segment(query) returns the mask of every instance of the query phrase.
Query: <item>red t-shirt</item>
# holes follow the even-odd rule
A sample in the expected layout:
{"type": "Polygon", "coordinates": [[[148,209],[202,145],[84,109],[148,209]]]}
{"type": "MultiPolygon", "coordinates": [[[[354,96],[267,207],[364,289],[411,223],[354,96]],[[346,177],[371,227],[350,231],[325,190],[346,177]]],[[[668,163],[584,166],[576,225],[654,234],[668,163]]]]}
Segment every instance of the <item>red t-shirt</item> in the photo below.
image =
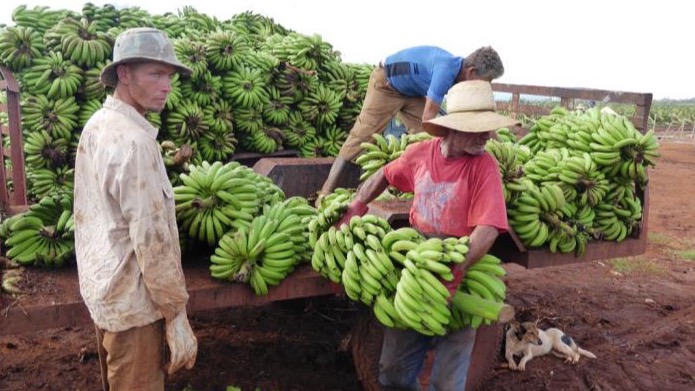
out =
{"type": "Polygon", "coordinates": [[[465,156],[453,158],[446,158],[440,153],[441,137],[411,145],[402,156],[385,166],[384,173],[389,184],[404,192],[413,192],[414,196],[409,218],[411,226],[425,233],[460,237],[470,235],[477,225],[486,225],[496,227],[502,233],[508,229],[506,210],[498,164],[494,158],[486,152],[478,156],[465,156]]]}

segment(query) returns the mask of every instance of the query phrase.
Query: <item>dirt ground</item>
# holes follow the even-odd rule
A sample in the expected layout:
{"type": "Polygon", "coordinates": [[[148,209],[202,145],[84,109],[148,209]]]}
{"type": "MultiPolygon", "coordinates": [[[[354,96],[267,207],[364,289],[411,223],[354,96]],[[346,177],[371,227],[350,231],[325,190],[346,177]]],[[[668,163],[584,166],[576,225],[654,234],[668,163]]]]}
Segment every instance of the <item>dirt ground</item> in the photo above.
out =
{"type": "MultiPolygon", "coordinates": [[[[692,139],[685,142],[662,140],[662,158],[650,173],[649,237],[647,252],[640,256],[529,270],[513,264],[508,265],[509,302],[516,307],[519,320],[538,320],[542,327],[561,327],[584,348],[596,354],[597,360],[583,358],[574,366],[552,355],[530,360],[525,372],[509,371],[500,353],[499,362],[481,388],[487,390],[663,390],[674,391],[695,389],[695,240],[695,182],[691,179],[695,173],[695,144],[692,139]]],[[[284,302],[258,307],[192,314],[192,325],[199,339],[199,356],[194,370],[182,372],[168,379],[167,390],[178,391],[189,385],[197,391],[225,390],[225,385],[236,385],[244,390],[281,391],[360,391],[346,337],[360,308],[337,297],[328,297],[284,302]]],[[[98,364],[91,326],[80,327],[4,336],[0,336],[0,390],[65,390],[96,391],[101,389],[98,364]]],[[[68,278],[75,278],[74,274],[62,273],[68,278]]]]}

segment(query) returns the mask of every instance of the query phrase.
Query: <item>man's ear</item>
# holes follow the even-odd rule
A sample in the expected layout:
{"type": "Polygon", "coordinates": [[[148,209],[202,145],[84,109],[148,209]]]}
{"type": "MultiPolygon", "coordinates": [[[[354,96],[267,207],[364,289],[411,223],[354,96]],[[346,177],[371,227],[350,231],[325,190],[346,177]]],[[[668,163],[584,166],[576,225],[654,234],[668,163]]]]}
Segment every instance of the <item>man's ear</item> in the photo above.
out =
{"type": "Polygon", "coordinates": [[[124,83],[124,84],[128,84],[130,73],[130,68],[128,64],[121,64],[116,67],[116,74],[117,72],[118,81],[124,83]]]}

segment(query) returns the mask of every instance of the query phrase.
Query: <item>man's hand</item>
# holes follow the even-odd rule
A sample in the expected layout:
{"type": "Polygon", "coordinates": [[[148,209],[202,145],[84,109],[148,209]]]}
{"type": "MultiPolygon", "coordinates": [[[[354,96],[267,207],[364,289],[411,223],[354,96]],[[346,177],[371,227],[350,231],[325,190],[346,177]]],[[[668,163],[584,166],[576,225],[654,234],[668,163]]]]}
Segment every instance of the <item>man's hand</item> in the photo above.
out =
{"type": "Polygon", "coordinates": [[[363,216],[368,211],[368,206],[359,200],[355,199],[349,205],[347,209],[343,215],[334,226],[338,228],[342,226],[342,224],[348,224],[353,216],[363,216]]]}
{"type": "Polygon", "coordinates": [[[457,291],[460,285],[465,274],[465,269],[459,265],[453,265],[452,268],[452,273],[454,278],[450,281],[441,281],[448,291],[449,291],[450,295],[448,300],[451,301],[451,300],[457,291]]]}
{"type": "Polygon", "coordinates": [[[183,367],[187,369],[192,369],[195,363],[198,347],[196,338],[190,326],[187,316],[186,310],[183,310],[173,319],[166,321],[166,338],[170,353],[170,362],[166,369],[169,375],[173,374],[183,367]]]}

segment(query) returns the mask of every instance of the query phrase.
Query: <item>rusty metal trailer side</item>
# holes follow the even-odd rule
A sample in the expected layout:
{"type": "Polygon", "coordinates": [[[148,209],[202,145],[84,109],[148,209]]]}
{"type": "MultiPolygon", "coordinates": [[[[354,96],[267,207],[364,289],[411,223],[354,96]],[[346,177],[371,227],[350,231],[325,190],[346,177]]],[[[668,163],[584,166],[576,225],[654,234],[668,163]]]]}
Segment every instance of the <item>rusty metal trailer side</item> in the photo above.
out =
{"type": "Polygon", "coordinates": [[[21,208],[27,205],[23,148],[20,114],[20,93],[19,86],[12,73],[8,68],[0,65],[0,94],[5,94],[7,103],[0,103],[0,112],[6,113],[8,121],[7,126],[0,122],[0,206],[9,210],[13,207],[21,208]],[[10,143],[9,149],[5,147],[4,138],[9,137],[10,143]],[[11,170],[8,169],[6,157],[10,157],[11,170]],[[11,188],[9,185],[10,181],[7,179],[11,179],[11,188]]]}

